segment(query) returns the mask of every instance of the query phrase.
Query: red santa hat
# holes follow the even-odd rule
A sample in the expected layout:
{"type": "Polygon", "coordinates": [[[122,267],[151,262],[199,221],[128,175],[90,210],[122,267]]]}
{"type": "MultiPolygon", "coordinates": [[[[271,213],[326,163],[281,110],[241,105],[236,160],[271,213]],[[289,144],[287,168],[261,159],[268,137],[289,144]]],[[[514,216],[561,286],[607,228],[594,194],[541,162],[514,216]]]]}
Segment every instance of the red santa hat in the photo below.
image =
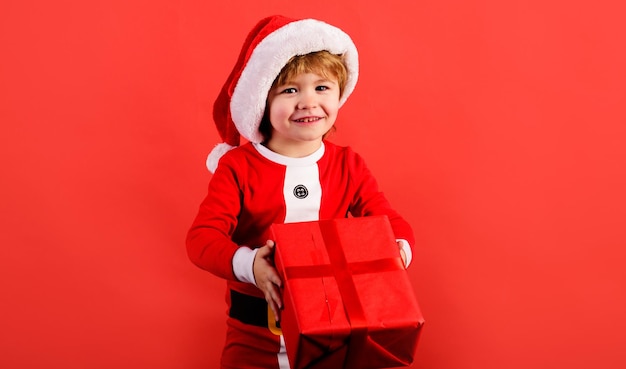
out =
{"type": "Polygon", "coordinates": [[[209,171],[214,172],[221,156],[231,149],[239,145],[241,135],[250,142],[259,143],[264,139],[258,129],[264,113],[268,93],[275,79],[282,69],[293,56],[325,50],[333,54],[342,55],[348,74],[347,80],[340,101],[340,106],[345,102],[354,89],[358,76],[358,54],[354,43],[346,33],[336,27],[315,19],[296,20],[281,16],[271,16],[260,21],[247,36],[235,66],[214,103],[213,117],[219,133],[224,142],[216,146],[209,155],[206,163],[209,171]]]}

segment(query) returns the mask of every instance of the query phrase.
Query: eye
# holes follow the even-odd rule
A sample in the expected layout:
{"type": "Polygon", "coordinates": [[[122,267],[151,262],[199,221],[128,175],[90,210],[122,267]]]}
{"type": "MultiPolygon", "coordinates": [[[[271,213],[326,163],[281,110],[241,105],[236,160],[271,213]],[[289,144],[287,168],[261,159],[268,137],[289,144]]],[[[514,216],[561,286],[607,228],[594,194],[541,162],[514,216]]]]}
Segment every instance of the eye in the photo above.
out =
{"type": "Polygon", "coordinates": [[[281,93],[288,94],[292,94],[297,92],[296,88],[288,88],[284,89],[281,93]]]}
{"type": "Polygon", "coordinates": [[[329,86],[321,85],[319,86],[317,86],[316,89],[318,91],[325,91],[331,88],[329,86]]]}

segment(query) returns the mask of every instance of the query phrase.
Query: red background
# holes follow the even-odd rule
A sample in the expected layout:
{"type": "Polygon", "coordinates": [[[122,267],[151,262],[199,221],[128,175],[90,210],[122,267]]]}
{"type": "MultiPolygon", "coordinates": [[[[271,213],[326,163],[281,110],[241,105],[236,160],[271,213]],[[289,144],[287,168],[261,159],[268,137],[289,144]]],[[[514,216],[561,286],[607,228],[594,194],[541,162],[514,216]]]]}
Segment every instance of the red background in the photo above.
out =
{"type": "Polygon", "coordinates": [[[389,198],[414,227],[418,242],[410,274],[427,321],[414,368],[626,368],[626,274],[626,195],[625,150],[626,126],[626,34],[619,2],[455,0],[370,2],[323,0],[314,2],[161,0],[139,1],[8,0],[0,4],[0,155],[2,207],[0,225],[0,368],[216,368],[224,334],[223,281],[193,266],[187,259],[183,240],[210,178],[204,167],[205,156],[218,139],[210,118],[211,105],[236,58],[245,34],[260,18],[273,13],[321,18],[351,33],[361,54],[361,77],[356,90],[340,114],[335,142],[351,145],[365,157],[389,198]]]}

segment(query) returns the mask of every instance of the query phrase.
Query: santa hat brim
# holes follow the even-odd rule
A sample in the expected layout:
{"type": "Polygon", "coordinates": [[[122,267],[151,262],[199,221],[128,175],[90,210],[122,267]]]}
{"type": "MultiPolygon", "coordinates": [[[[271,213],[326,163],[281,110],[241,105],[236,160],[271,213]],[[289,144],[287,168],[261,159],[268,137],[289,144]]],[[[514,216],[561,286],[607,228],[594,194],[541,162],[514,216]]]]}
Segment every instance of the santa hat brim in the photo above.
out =
{"type": "Polygon", "coordinates": [[[260,41],[251,54],[233,91],[230,103],[230,107],[232,119],[239,133],[249,141],[259,143],[263,138],[258,128],[266,106],[266,99],[273,82],[287,62],[295,55],[303,55],[313,52],[325,50],[333,54],[342,55],[348,74],[346,83],[340,101],[340,107],[345,102],[354,89],[358,78],[358,52],[351,38],[340,29],[324,22],[312,19],[305,19],[291,22],[273,31],[260,41]],[[249,93],[255,90],[259,93],[249,93]]]}

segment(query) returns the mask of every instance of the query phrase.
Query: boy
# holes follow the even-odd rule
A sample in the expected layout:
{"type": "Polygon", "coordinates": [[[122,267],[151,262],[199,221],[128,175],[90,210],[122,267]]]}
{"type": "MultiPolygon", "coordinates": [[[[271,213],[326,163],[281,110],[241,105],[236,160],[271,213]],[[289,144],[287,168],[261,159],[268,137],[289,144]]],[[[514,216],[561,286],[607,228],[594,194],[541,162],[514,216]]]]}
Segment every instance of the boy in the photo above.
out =
{"type": "Polygon", "coordinates": [[[358,54],[350,37],[338,28],[313,19],[296,20],[275,16],[261,20],[247,37],[238,60],[215,103],[214,119],[224,143],[213,149],[206,164],[214,174],[205,199],[187,237],[187,248],[190,259],[198,266],[227,280],[228,330],[221,362],[222,368],[289,368],[282,336],[275,336],[268,328],[267,308],[271,309],[277,321],[282,304],[280,293],[281,281],[272,263],[274,242],[269,239],[269,227],[274,223],[285,223],[357,216],[388,215],[406,266],[411,262],[412,229],[389,204],[360,156],[347,147],[339,147],[325,140],[325,135],[333,128],[340,107],[354,89],[358,75],[358,54]],[[250,142],[239,147],[240,134],[250,142]]]}

